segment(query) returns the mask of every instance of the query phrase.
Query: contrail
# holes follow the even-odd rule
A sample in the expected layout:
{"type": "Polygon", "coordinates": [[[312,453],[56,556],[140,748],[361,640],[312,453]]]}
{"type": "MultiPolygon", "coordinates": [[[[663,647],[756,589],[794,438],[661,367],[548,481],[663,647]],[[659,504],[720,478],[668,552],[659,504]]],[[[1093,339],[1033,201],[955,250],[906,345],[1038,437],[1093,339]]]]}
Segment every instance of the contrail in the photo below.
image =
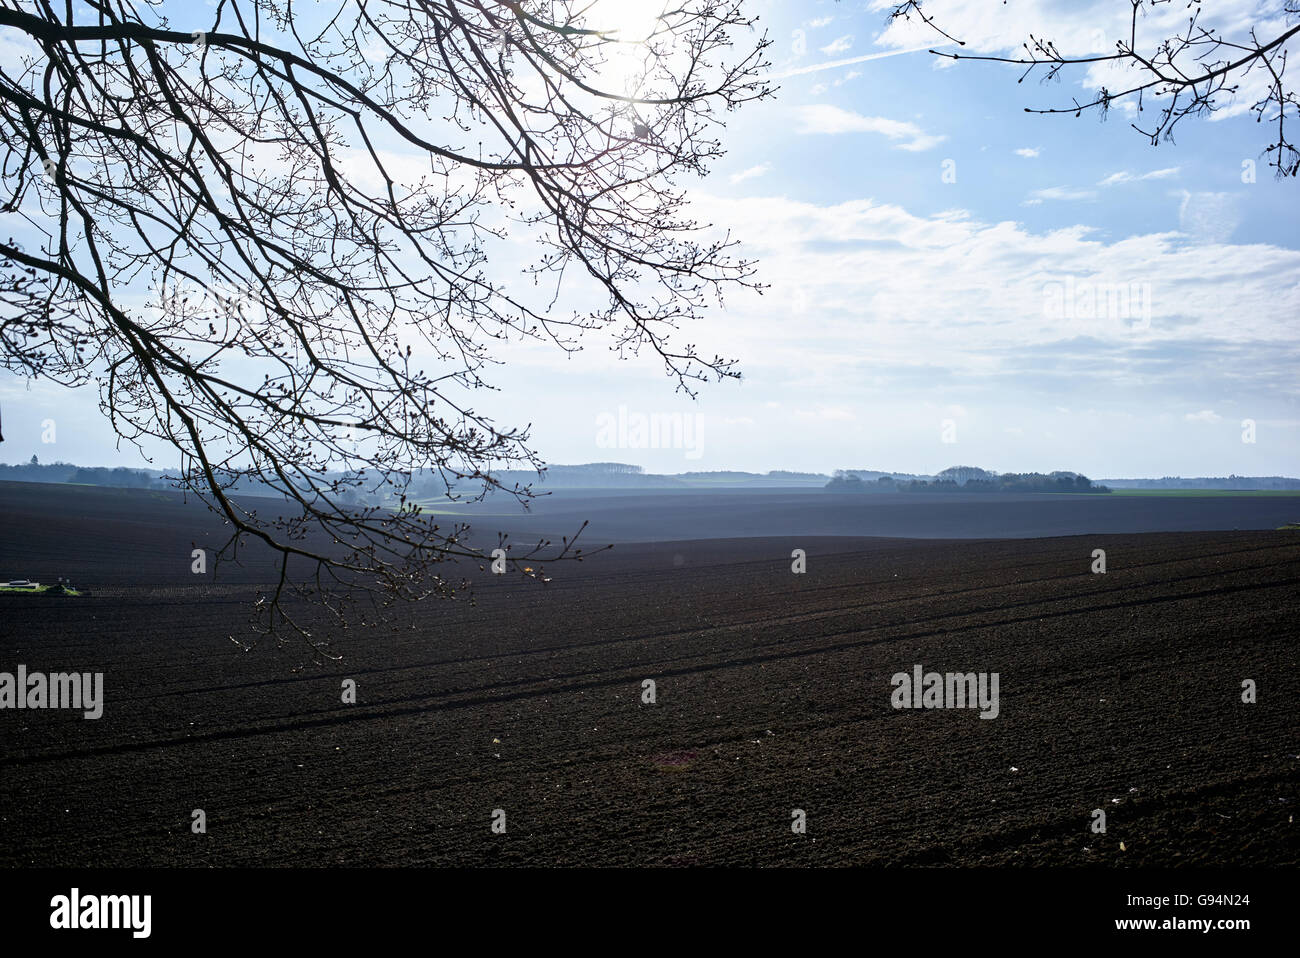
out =
{"type": "Polygon", "coordinates": [[[768,79],[778,80],[809,73],[885,58],[935,49],[937,45],[932,45],[882,52],[806,66],[776,74],[769,75],[768,79]]]}

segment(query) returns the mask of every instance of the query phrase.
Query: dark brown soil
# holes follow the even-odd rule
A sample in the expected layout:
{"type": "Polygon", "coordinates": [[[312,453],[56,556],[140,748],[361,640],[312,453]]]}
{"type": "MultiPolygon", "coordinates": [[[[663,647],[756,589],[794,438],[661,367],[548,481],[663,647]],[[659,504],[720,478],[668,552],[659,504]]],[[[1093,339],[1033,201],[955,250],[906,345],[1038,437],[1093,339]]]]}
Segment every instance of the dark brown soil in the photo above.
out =
{"type": "Polygon", "coordinates": [[[62,711],[0,711],[0,865],[397,865],[1280,865],[1300,862],[1295,814],[1300,788],[1296,598],[1300,575],[1300,537],[1286,532],[1172,533],[990,541],[753,539],[624,546],[557,573],[551,586],[480,574],[476,604],[431,602],[407,611],[396,628],[333,636],[341,663],[313,664],[299,646],[240,653],[228,638],[245,627],[250,587],[192,585],[174,571],[176,528],[125,526],[114,554],[101,527],[83,523],[80,553],[32,519],[7,541],[26,540],[35,556],[56,553],[78,584],[108,560],[125,573],[87,599],[4,596],[0,603],[0,670],[104,671],[106,711],[98,722],[62,711]],[[989,722],[972,710],[893,710],[890,676],[920,663],[927,671],[1000,673],[1000,717],[989,722]],[[808,550],[808,573],[791,574],[791,549],[808,550]],[[341,680],[358,682],[358,704],[341,703],[341,680]],[[1095,548],[1107,550],[1107,574],[1089,573],[1095,548]],[[207,835],[191,833],[191,810],[206,810],[207,835]],[[806,811],[807,834],[791,833],[792,809],[806,811]],[[1243,679],[1258,683],[1258,703],[1241,702],[1243,679]],[[1107,811],[1106,834],[1089,831],[1095,808],[1107,811]],[[657,703],[641,703],[644,679],[656,681],[657,703]],[[494,809],[505,810],[506,834],[491,831],[494,809]]]}

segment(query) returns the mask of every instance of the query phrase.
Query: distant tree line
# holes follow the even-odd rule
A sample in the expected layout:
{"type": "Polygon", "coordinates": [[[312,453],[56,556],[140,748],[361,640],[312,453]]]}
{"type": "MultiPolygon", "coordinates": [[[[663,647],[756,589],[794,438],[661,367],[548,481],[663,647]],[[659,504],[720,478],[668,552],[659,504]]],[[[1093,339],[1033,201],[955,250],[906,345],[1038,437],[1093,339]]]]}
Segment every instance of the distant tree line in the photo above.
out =
{"type": "MultiPolygon", "coordinates": [[[[534,470],[503,470],[494,474],[506,485],[532,486],[539,491],[560,489],[611,488],[676,489],[754,486],[803,486],[816,487],[824,484],[829,478],[826,474],[780,470],[759,473],[734,470],[692,471],[675,474],[647,473],[642,466],[612,462],[598,462],[572,465],[555,464],[544,467],[540,474],[534,470]]],[[[438,498],[448,493],[446,483],[438,473],[422,472],[411,476],[409,496],[416,499],[438,498]]]]}
{"type": "MultiPolygon", "coordinates": [[[[1078,492],[1103,493],[1122,488],[1155,489],[1255,490],[1300,491],[1300,479],[1280,476],[1164,477],[1157,479],[1107,479],[1103,485],[1075,472],[1000,474],[972,466],[954,466],[932,476],[861,469],[837,470],[832,478],[820,473],[777,470],[761,473],[722,470],[686,472],[674,475],[647,474],[640,465],[604,462],[573,465],[551,465],[540,475],[534,470],[508,470],[498,474],[505,484],[535,485],[541,488],[697,488],[707,486],[814,486],[820,483],[828,490],[844,492],[954,492],[1078,492]]],[[[117,488],[172,489],[174,484],[158,474],[125,467],[86,467],[64,462],[40,463],[35,454],[26,464],[0,464],[0,481],[67,483],[117,488]]],[[[330,472],[325,475],[335,486],[334,495],[344,507],[389,504],[381,484],[359,472],[330,472]]],[[[408,499],[435,499],[447,495],[447,485],[440,473],[423,469],[410,477],[408,499]]],[[[281,496],[275,489],[232,471],[213,470],[217,480],[233,491],[255,496],[281,496]]]]}
{"type": "Polygon", "coordinates": [[[895,482],[904,481],[915,479],[920,480],[930,480],[936,478],[935,476],[898,472],[892,472],[864,469],[850,469],[846,470],[837,470],[834,476],[855,476],[865,482],[876,481],[882,479],[888,479],[895,482]]]}
{"type": "Polygon", "coordinates": [[[1114,488],[1165,489],[1255,490],[1300,490],[1300,479],[1279,476],[1253,477],[1231,475],[1227,477],[1163,477],[1159,479],[1110,479],[1104,480],[1114,488]]]}
{"type": "Polygon", "coordinates": [[[829,491],[870,493],[875,492],[902,492],[939,493],[962,492],[1109,493],[1110,489],[1106,486],[1096,485],[1086,476],[1074,472],[1056,471],[1049,474],[1033,473],[993,473],[976,467],[958,466],[946,470],[929,479],[901,479],[887,474],[875,476],[874,480],[864,478],[855,472],[839,470],[825,486],[829,491]]]}
{"type": "Polygon", "coordinates": [[[772,470],[767,473],[768,478],[805,480],[812,479],[822,479],[826,478],[823,474],[782,470],[772,470]]]}
{"type": "MultiPolygon", "coordinates": [[[[533,485],[541,490],[591,488],[687,488],[715,485],[821,485],[829,478],[826,474],[775,470],[765,474],[736,471],[691,472],[673,475],[647,473],[642,466],[613,461],[581,464],[546,466],[540,474],[535,470],[503,470],[496,474],[505,487],[533,485]]],[[[170,489],[175,485],[158,474],[129,468],[84,467],[62,462],[41,464],[34,455],[29,463],[10,465],[0,464],[0,480],[52,483],[73,483],[110,487],[170,489]]],[[[327,472],[323,477],[332,485],[332,496],[345,507],[393,505],[391,495],[375,477],[364,472],[327,472]]],[[[456,492],[469,498],[478,490],[457,487],[458,476],[445,477],[437,470],[425,469],[407,475],[407,500],[440,499],[448,494],[448,478],[456,492]]],[[[213,468],[214,479],[227,493],[280,498],[282,494],[271,486],[233,470],[213,468]]]]}
{"type": "Polygon", "coordinates": [[[28,463],[10,465],[0,463],[0,480],[46,483],[69,483],[109,487],[156,489],[170,488],[167,483],[149,472],[122,467],[81,467],[70,463],[60,462],[42,464],[34,454],[28,463]]]}
{"type": "MultiPolygon", "coordinates": [[[[673,477],[648,473],[641,466],[615,462],[599,462],[573,465],[547,465],[540,473],[535,470],[501,470],[496,475],[507,488],[516,484],[521,487],[530,486],[540,490],[565,488],[648,487],[682,486],[681,481],[673,477]]],[[[411,484],[418,498],[421,489],[426,489],[425,495],[438,496],[446,494],[446,488],[440,476],[431,476],[424,482],[418,479],[411,484]]]]}

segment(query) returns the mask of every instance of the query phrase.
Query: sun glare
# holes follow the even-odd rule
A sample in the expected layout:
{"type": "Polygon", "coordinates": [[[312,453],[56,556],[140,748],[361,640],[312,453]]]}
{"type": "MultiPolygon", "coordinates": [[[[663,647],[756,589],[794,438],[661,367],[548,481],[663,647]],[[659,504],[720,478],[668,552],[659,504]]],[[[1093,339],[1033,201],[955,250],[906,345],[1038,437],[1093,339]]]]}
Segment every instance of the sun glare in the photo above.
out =
{"type": "Polygon", "coordinates": [[[589,8],[587,14],[587,26],[603,31],[613,42],[607,45],[604,52],[607,62],[600,68],[599,75],[603,85],[608,89],[627,94],[634,94],[640,77],[645,67],[646,51],[645,43],[661,25],[659,18],[669,7],[667,0],[596,0],[589,8]]]}

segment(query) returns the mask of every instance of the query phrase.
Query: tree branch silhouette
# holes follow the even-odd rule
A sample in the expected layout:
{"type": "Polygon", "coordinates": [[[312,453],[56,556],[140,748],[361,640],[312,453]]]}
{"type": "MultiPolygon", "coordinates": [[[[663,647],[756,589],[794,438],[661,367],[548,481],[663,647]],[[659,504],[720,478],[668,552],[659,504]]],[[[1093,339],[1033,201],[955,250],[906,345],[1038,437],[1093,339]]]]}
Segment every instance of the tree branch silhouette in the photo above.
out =
{"type": "MultiPolygon", "coordinates": [[[[26,53],[0,68],[0,206],[8,222],[0,248],[0,365],[17,374],[72,386],[98,381],[102,408],[116,434],[133,443],[162,439],[182,457],[175,481],[217,511],[232,531],[219,559],[237,559],[245,543],[258,541],[278,555],[278,583],[261,607],[258,631],[295,630],[319,648],[282,601],[291,594],[320,600],[346,623],[345,606],[363,595],[378,609],[396,600],[456,594],[442,562],[483,559],[460,526],[444,530],[406,495],[413,475],[435,472],[451,497],[499,489],[526,503],[534,491],[494,480],[499,463],[541,465],[524,430],[499,426],[467,403],[468,393],[488,387],[495,346],[510,338],[531,338],[573,353],[587,333],[604,333],[621,358],[648,349],[687,393],[704,379],[735,377],[734,361],[675,345],[676,333],[735,285],[754,286],[752,264],[683,215],[682,175],[700,175],[719,154],[722,113],[771,93],[761,79],[767,38],[735,39],[754,30],[739,0],[693,0],[665,6],[649,35],[631,43],[600,21],[618,6],[566,0],[342,0],[304,12],[290,0],[219,0],[214,9],[176,14],[149,0],[94,0],[73,6],[0,0],[0,35],[26,53]],[[555,282],[549,303],[535,301],[489,263],[488,248],[508,237],[534,240],[542,253],[521,272],[526,285],[555,282]],[[250,486],[288,499],[288,517],[265,517],[240,502],[250,486]],[[562,284],[577,279],[596,294],[588,309],[559,309],[562,284]],[[386,495],[395,507],[349,507],[349,489],[386,495]],[[636,69],[620,78],[609,66],[631,48],[636,69]]],[[[553,561],[581,554],[569,539],[512,559],[553,561]]]]}
{"type": "MultiPolygon", "coordinates": [[[[1184,29],[1141,50],[1138,39],[1138,16],[1171,0],[1128,0],[1131,10],[1128,35],[1115,41],[1113,53],[1087,56],[1064,55],[1054,40],[1029,34],[1021,56],[1000,56],[930,51],[934,55],[956,60],[976,60],[1025,66],[1018,83],[1038,71],[1043,81],[1057,80],[1065,68],[1110,63],[1131,68],[1135,77],[1116,91],[1103,87],[1090,99],[1073,98],[1069,106],[1025,110],[1034,114],[1081,114],[1096,109],[1104,117],[1117,102],[1133,98],[1138,113],[1147,112],[1149,100],[1154,108],[1154,119],[1134,122],[1130,125],[1156,145],[1173,138],[1175,128],[1187,117],[1206,117],[1220,108],[1222,98],[1239,93],[1241,81],[1253,72],[1267,73],[1267,92],[1249,107],[1258,122],[1267,122],[1276,130],[1276,139],[1261,151],[1279,179],[1300,174],[1300,151],[1288,137],[1287,125],[1299,104],[1286,79],[1287,42],[1300,33],[1300,23],[1269,37],[1259,37],[1253,27],[1246,38],[1231,40],[1215,28],[1202,25],[1202,0],[1186,0],[1191,11],[1184,29]]],[[[916,19],[948,40],[964,47],[965,43],[939,28],[934,16],[923,13],[921,0],[895,4],[888,16],[890,22],[916,19]]],[[[1300,15],[1300,4],[1287,0],[1281,11],[1288,20],[1300,15]]]]}

